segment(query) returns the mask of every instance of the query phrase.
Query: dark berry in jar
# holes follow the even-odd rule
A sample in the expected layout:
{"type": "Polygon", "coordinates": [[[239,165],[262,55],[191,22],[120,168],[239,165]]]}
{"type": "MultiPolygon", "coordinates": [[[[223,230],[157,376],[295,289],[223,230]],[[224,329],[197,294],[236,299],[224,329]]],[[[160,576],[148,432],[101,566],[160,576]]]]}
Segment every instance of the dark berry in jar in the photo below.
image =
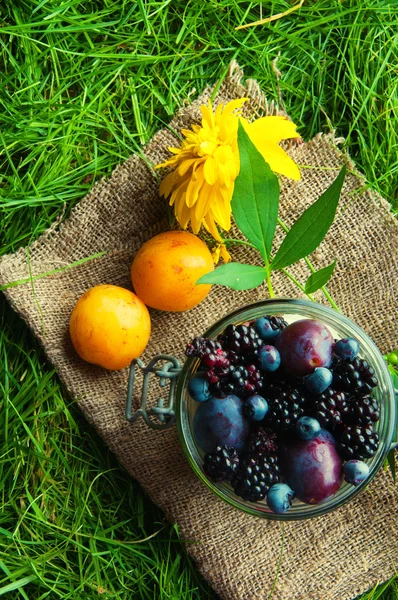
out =
{"type": "Polygon", "coordinates": [[[263,420],[268,410],[268,404],[266,400],[262,396],[258,395],[253,395],[248,398],[245,402],[243,408],[244,413],[250,420],[255,421],[259,421],[263,420]]]}
{"type": "Polygon", "coordinates": [[[296,422],[295,429],[297,435],[300,439],[305,440],[311,440],[315,438],[319,434],[321,430],[321,426],[319,422],[312,417],[307,416],[303,416],[296,422]]]}
{"type": "Polygon", "coordinates": [[[280,317],[274,316],[265,316],[261,317],[254,322],[254,327],[256,331],[260,338],[264,341],[269,342],[273,340],[278,336],[282,329],[288,325],[286,321],[280,317]]]}
{"type": "Polygon", "coordinates": [[[338,340],[335,345],[334,350],[335,355],[339,357],[344,360],[352,361],[357,357],[360,350],[360,345],[358,341],[354,338],[346,338],[338,340]]]}
{"type": "Polygon", "coordinates": [[[258,351],[258,362],[260,369],[266,372],[274,372],[280,367],[281,361],[280,353],[274,346],[270,345],[263,345],[258,351]]]}
{"type": "Polygon", "coordinates": [[[223,445],[225,446],[218,446],[213,452],[209,453],[204,456],[203,470],[213,481],[217,482],[226,481],[224,482],[230,481],[233,475],[237,470],[239,462],[239,456],[235,448],[223,445]]]}
{"type": "Polygon", "coordinates": [[[329,388],[333,380],[333,376],[331,371],[325,367],[319,367],[315,368],[314,372],[308,375],[304,379],[304,384],[306,388],[310,393],[315,394],[321,394],[329,388]]]}
{"type": "Polygon", "coordinates": [[[272,486],[268,491],[266,500],[267,504],[271,511],[277,514],[283,514],[292,506],[292,502],[295,496],[295,492],[285,483],[277,483],[272,486]]]}
{"type": "Polygon", "coordinates": [[[354,459],[349,461],[344,464],[344,472],[345,480],[352,485],[356,486],[366,480],[369,475],[370,470],[368,465],[364,461],[354,459]]]}
{"type": "Polygon", "coordinates": [[[269,488],[280,480],[280,472],[278,458],[275,454],[269,454],[258,452],[253,454],[245,454],[240,460],[238,469],[231,482],[234,490],[235,494],[250,502],[254,502],[262,500],[266,497],[269,488]]]}
{"type": "Polygon", "coordinates": [[[204,373],[197,373],[189,382],[188,387],[188,391],[190,395],[195,401],[200,402],[204,402],[210,399],[211,395],[209,387],[209,381],[204,373]]]}

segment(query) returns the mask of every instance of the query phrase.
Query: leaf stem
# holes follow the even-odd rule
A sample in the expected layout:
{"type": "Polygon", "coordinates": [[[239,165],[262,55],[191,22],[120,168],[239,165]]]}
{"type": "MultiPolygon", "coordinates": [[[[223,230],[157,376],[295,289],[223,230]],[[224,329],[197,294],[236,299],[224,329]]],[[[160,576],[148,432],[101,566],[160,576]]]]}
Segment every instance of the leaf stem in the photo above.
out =
{"type": "MultiPolygon", "coordinates": [[[[324,295],[329,302],[332,307],[339,312],[341,312],[340,310],[327,289],[326,286],[322,286],[321,289],[324,295]]],[[[311,271],[312,273],[317,272],[315,268],[308,257],[305,257],[304,259],[307,265],[311,271]]],[[[290,230],[288,228],[280,218],[278,218],[278,223],[286,233],[290,230]]],[[[314,301],[312,298],[310,299],[314,301]]],[[[283,268],[282,271],[284,271],[283,268]]]]}
{"type": "Polygon", "coordinates": [[[268,290],[270,298],[274,298],[275,296],[275,294],[273,290],[271,279],[271,270],[269,265],[270,264],[266,265],[267,278],[267,282],[268,290]]]}
{"type": "Polygon", "coordinates": [[[222,243],[229,243],[237,245],[244,245],[252,248],[256,250],[258,250],[252,243],[245,241],[231,238],[231,239],[226,238],[222,238],[222,243]]]}
{"type": "Polygon", "coordinates": [[[311,294],[309,294],[305,291],[305,287],[290,273],[284,268],[283,268],[281,269],[280,270],[300,289],[311,301],[316,302],[311,294]]]}

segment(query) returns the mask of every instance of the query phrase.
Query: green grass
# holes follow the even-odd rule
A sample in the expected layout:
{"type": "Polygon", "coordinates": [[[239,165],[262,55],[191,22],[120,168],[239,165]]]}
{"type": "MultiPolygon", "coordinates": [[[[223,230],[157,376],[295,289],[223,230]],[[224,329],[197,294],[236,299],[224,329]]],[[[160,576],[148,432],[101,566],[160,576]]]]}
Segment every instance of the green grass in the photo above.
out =
{"type": "MultiPolygon", "coordinates": [[[[275,23],[237,31],[233,27],[259,19],[261,3],[236,0],[185,1],[121,0],[3,0],[0,9],[0,252],[11,252],[37,238],[62,211],[66,214],[100,177],[109,175],[114,167],[149,140],[155,131],[167,123],[184,100],[219,79],[234,56],[250,77],[256,78],[267,95],[283,104],[307,139],[319,131],[335,129],[370,184],[398,209],[398,97],[396,73],[398,16],[396,3],[371,0],[307,0],[299,11],[275,23]]],[[[186,556],[176,528],[165,522],[164,516],[119,466],[71,402],[34,339],[2,298],[0,335],[1,357],[1,426],[0,595],[11,599],[68,598],[89,600],[95,598],[215,599],[186,556]]],[[[367,600],[398,598],[398,579],[362,597],[367,600]]],[[[287,9],[292,4],[281,0],[262,3],[263,16],[287,9]]]]}

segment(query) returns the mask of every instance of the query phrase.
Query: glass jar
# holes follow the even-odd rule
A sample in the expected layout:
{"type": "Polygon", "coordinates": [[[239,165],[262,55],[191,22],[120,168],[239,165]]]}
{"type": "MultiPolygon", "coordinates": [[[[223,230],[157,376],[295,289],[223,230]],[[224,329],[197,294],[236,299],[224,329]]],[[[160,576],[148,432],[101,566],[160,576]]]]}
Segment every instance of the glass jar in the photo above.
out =
{"type": "Polygon", "coordinates": [[[228,325],[245,323],[266,315],[279,315],[289,322],[305,318],[318,320],[325,324],[335,338],[353,337],[359,341],[361,348],[359,356],[368,361],[375,371],[379,384],[373,394],[379,403],[381,416],[375,427],[380,439],[378,450],[372,458],[366,460],[370,470],[368,478],[361,484],[356,486],[344,483],[336,494],[316,505],[305,504],[295,499],[290,509],[282,515],[272,513],[264,501],[254,503],[246,501],[234,494],[232,487],[224,483],[213,483],[203,471],[203,453],[195,442],[192,429],[193,418],[198,405],[189,395],[187,389],[189,381],[196,371],[200,361],[196,358],[187,359],[179,375],[175,399],[176,419],[180,441],[184,452],[195,473],[218,497],[244,512],[264,518],[283,521],[305,519],[323,515],[341,506],[362,492],[375,476],[382,466],[396,436],[397,412],[393,384],[386,364],[379,350],[365,332],[351,320],[335,310],[306,300],[271,299],[244,307],[228,315],[216,323],[204,333],[202,337],[216,338],[228,325]]]}

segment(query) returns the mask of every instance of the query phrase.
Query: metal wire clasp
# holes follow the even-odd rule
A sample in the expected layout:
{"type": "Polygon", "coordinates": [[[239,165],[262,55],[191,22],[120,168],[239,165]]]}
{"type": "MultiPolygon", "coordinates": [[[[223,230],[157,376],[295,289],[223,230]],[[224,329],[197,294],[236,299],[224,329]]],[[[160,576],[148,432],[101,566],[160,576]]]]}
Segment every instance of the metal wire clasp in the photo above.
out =
{"type": "Polygon", "coordinates": [[[151,360],[147,366],[139,359],[133,360],[130,366],[128,385],[126,408],[126,419],[131,423],[135,422],[138,417],[142,416],[149,427],[157,430],[167,429],[173,425],[175,420],[174,402],[177,379],[181,370],[181,366],[179,361],[175,357],[167,355],[157,355],[151,360]],[[152,407],[147,410],[146,405],[147,405],[149,386],[150,373],[154,373],[159,379],[159,386],[164,388],[169,381],[169,390],[166,407],[164,398],[160,397],[157,401],[157,405],[152,407]],[[134,386],[137,366],[143,371],[143,379],[140,403],[140,408],[134,411],[132,408],[134,386]]]}

